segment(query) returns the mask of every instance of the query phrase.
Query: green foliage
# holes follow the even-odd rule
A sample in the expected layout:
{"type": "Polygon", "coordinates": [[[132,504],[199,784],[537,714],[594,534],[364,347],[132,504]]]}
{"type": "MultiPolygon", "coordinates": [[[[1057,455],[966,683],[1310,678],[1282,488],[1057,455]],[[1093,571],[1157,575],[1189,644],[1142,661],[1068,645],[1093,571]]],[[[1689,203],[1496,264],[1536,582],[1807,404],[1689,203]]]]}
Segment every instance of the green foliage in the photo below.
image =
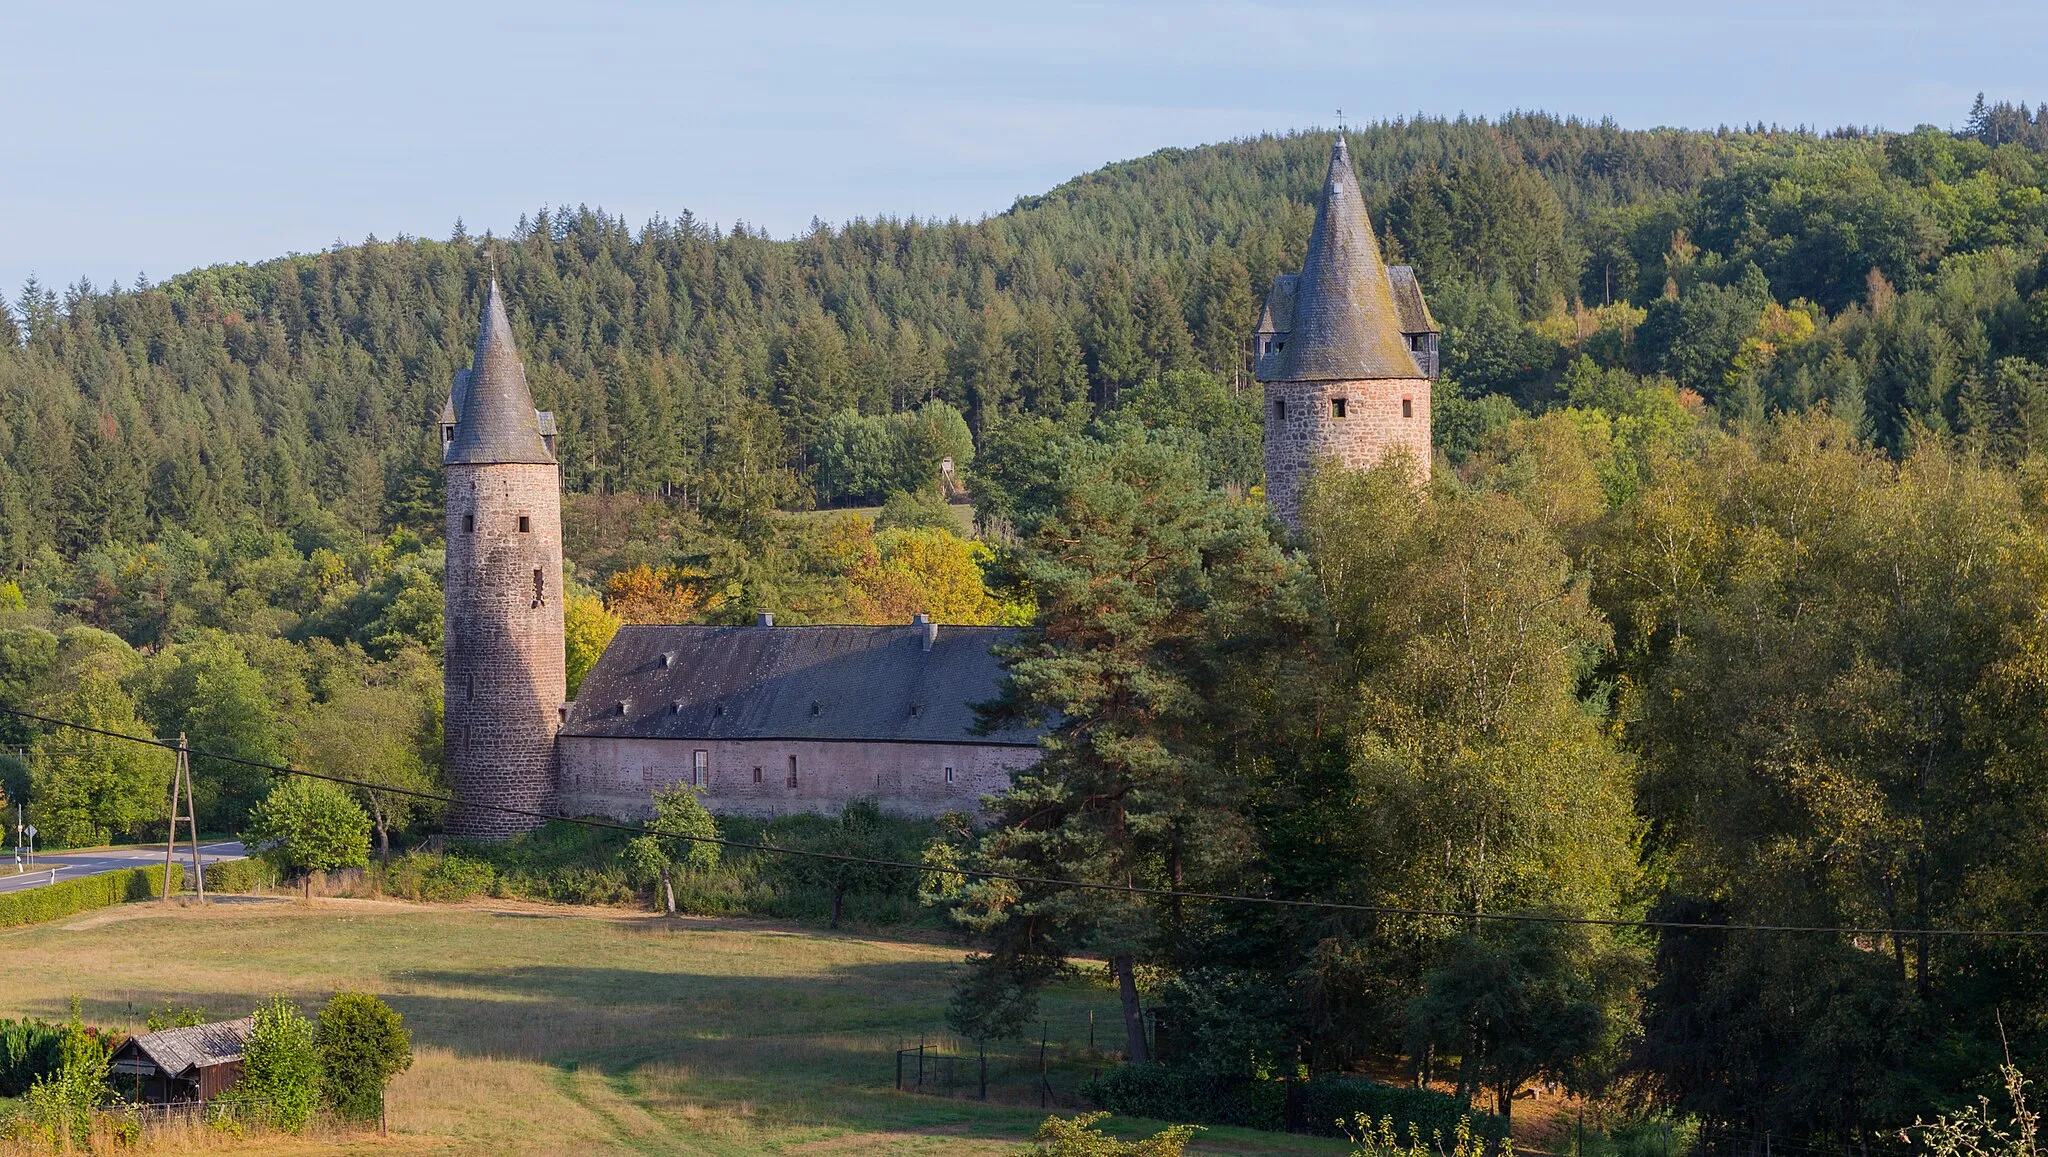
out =
{"type": "Polygon", "coordinates": [[[889,495],[874,520],[876,533],[893,529],[917,529],[940,530],[956,534],[960,528],[960,522],[947,502],[934,486],[910,491],[897,491],[889,495]]]}
{"type": "Polygon", "coordinates": [[[24,1096],[20,1120],[27,1126],[31,1137],[55,1148],[67,1149],[90,1144],[96,1110],[115,1096],[108,1082],[112,1042],[82,1024],[77,999],[73,999],[70,1019],[64,1027],[58,1046],[59,1059],[56,1071],[35,1080],[24,1096]]]}
{"type": "Polygon", "coordinates": [[[830,927],[838,928],[848,895],[909,893],[914,885],[913,872],[849,860],[879,859],[903,862],[908,858],[896,833],[885,822],[873,800],[857,799],[849,802],[835,820],[809,825],[795,837],[778,845],[815,854],[777,857],[775,871],[795,887],[815,887],[828,892],[831,899],[830,927]]]}
{"type": "MultiPolygon", "coordinates": [[[[1084,1083],[1083,1094],[1116,1114],[1280,1131],[1287,1126],[1288,1081],[1222,1076],[1168,1064],[1126,1065],[1110,1069],[1084,1083]]],[[[1299,1128],[1316,1135],[1339,1136],[1359,1116],[1390,1121],[1403,1137],[1413,1131],[1424,1137],[1453,1135],[1463,1122],[1485,1140],[1500,1140],[1508,1134],[1505,1120],[1487,1113],[1472,1114],[1464,1102],[1435,1090],[1396,1087],[1349,1076],[1323,1074],[1292,1084],[1299,1128]]]]}
{"type": "MultiPolygon", "coordinates": [[[[80,912],[136,900],[144,900],[162,896],[164,869],[160,864],[144,868],[124,869],[77,878],[29,889],[0,894],[0,928],[45,921],[80,912]]],[[[184,877],[182,865],[172,864],[171,871],[173,891],[184,877]]]]}
{"type": "Polygon", "coordinates": [[[455,902],[492,893],[498,875],[491,864],[459,855],[410,852],[388,864],[382,875],[382,885],[385,891],[407,899],[437,902],[455,902]]]}
{"type": "MultiPolygon", "coordinates": [[[[30,751],[29,819],[40,829],[43,847],[86,846],[105,843],[114,835],[140,836],[165,818],[173,757],[166,751],[108,736],[68,731],[39,737],[30,751]]],[[[56,664],[39,684],[41,691],[31,702],[37,712],[123,735],[149,734],[123,681],[135,671],[140,660],[121,639],[93,628],[73,627],[59,635],[56,664]]]]}
{"type": "Polygon", "coordinates": [[[1482,1133],[1474,1129],[1470,1117],[1461,1117],[1449,1133],[1439,1129],[1425,1130],[1411,1123],[1405,1128],[1397,1130],[1394,1117],[1390,1115],[1374,1119],[1369,1113],[1358,1112],[1348,1123],[1340,1119],[1345,1135],[1361,1147],[1353,1152],[1354,1157],[1514,1157],[1516,1147],[1512,1137],[1482,1133]]]}
{"type": "Polygon", "coordinates": [[[642,879],[661,879],[666,886],[670,868],[683,867],[698,872],[716,869],[722,849],[717,843],[707,842],[719,838],[716,821],[700,799],[702,788],[681,784],[673,784],[656,792],[653,799],[655,815],[646,825],[661,834],[635,837],[626,847],[625,855],[642,879]]]}
{"type": "Polygon", "coordinates": [[[24,1017],[19,1020],[0,1019],[0,1097],[12,1098],[21,1096],[38,1080],[57,1073],[62,1062],[62,1046],[65,1026],[24,1017]]]}
{"type": "Polygon", "coordinates": [[[251,892],[261,888],[275,886],[281,882],[276,866],[259,855],[241,859],[207,864],[203,867],[207,893],[234,893],[251,892]]]}
{"type": "Polygon", "coordinates": [[[1066,1119],[1050,1115],[1034,1133],[1031,1153],[1039,1157],[1180,1157],[1200,1127],[1188,1125],[1174,1125],[1148,1138],[1128,1143],[1109,1136],[1101,1131],[1099,1124],[1112,1114],[1105,1112],[1093,1112],[1066,1119]]]}
{"type": "Polygon", "coordinates": [[[266,1126],[289,1134],[303,1131],[320,1102],[324,1080],[321,1068],[322,1051],[316,1043],[315,1026],[304,1017],[289,998],[278,994],[256,1007],[240,1080],[221,1099],[248,1104],[252,1116],[266,1126]]]}
{"type": "Polygon", "coordinates": [[[255,809],[243,839],[274,861],[283,872],[298,873],[368,865],[371,818],[343,789],[323,781],[294,776],[281,779],[255,809]]]}
{"type": "Polygon", "coordinates": [[[146,1031],[153,1033],[172,1028],[191,1027],[207,1023],[208,1017],[205,1009],[200,1007],[178,1006],[167,1000],[162,1006],[150,1010],[145,1019],[146,1031]]]}
{"type": "Polygon", "coordinates": [[[337,991],[320,1011],[313,1036],[319,1057],[320,1098],[340,1116],[357,1120],[375,1119],[382,1108],[385,1088],[394,1077],[409,1068],[413,1060],[410,1038],[400,1015],[371,993],[337,991]]]}

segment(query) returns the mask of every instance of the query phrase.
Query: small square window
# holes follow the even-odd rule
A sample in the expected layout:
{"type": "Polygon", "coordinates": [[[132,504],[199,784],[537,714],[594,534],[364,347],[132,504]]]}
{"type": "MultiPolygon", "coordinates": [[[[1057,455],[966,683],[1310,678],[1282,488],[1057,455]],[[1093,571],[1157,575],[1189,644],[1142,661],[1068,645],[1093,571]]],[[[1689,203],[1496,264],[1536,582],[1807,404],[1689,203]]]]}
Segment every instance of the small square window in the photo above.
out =
{"type": "Polygon", "coordinates": [[[1411,418],[1414,416],[1413,411],[1413,402],[1411,398],[1403,398],[1401,404],[1402,417],[1407,418],[1411,418]]]}
{"type": "Polygon", "coordinates": [[[518,531],[521,533],[530,533],[531,529],[531,520],[529,515],[520,515],[518,518],[518,531]]]}
{"type": "Polygon", "coordinates": [[[1332,416],[1336,419],[1342,419],[1346,417],[1348,399],[1343,397],[1336,397],[1331,399],[1332,416]]]}

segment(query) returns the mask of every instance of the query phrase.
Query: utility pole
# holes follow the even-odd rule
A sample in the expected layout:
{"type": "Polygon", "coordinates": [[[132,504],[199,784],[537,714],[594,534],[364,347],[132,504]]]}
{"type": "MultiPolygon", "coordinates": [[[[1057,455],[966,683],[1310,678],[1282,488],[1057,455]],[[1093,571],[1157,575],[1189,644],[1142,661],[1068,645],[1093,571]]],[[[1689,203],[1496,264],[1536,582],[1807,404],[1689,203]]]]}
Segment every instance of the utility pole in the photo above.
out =
{"type": "Polygon", "coordinates": [[[163,902],[168,904],[172,895],[171,871],[175,856],[179,819],[188,821],[196,895],[200,903],[204,901],[203,865],[197,835],[195,796],[190,774],[189,751],[186,735],[182,731],[178,738],[171,802],[170,827],[167,839],[163,902]],[[181,791],[184,799],[185,816],[179,814],[181,791]]]}

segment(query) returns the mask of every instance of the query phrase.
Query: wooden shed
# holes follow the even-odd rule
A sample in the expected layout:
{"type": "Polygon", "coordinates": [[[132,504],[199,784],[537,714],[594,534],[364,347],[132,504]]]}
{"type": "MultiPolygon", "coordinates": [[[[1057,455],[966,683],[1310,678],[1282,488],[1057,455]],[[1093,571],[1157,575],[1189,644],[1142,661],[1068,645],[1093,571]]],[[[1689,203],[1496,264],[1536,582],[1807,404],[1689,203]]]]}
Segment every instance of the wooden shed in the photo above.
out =
{"type": "Polygon", "coordinates": [[[154,1104],[209,1101],[240,1080],[246,1046],[253,1028],[254,1017],[159,1031],[129,1038],[111,1057],[110,1084],[139,1101],[154,1104]]]}

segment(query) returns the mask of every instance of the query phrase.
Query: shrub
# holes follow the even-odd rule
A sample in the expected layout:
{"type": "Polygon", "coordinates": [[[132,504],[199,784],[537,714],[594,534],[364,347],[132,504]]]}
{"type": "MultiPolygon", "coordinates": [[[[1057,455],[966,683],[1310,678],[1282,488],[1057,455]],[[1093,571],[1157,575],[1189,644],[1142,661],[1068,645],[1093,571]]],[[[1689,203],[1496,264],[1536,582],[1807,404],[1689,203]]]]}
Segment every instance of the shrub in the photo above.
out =
{"type": "Polygon", "coordinates": [[[365,992],[337,992],[320,1012],[315,1032],[323,1100],[338,1114],[359,1120],[375,1119],[382,1108],[384,1091],[391,1079],[413,1063],[409,1037],[399,1014],[375,996],[365,992]]]}
{"type": "MultiPolygon", "coordinates": [[[[0,895],[0,928],[38,922],[134,900],[150,899],[161,895],[164,867],[158,865],[145,868],[126,869],[63,881],[51,885],[0,895]]],[[[182,880],[182,867],[174,864],[172,868],[172,886],[175,891],[182,880]]]]}
{"type": "Polygon", "coordinates": [[[245,841],[265,846],[263,854],[287,872],[323,871],[368,865],[371,820],[362,808],[340,788],[327,782],[294,776],[278,783],[253,811],[245,841]]]}
{"type": "Polygon", "coordinates": [[[1425,1139],[1437,1134],[1450,1138],[1468,1116],[1475,1134],[1490,1140],[1506,1136],[1505,1126],[1494,1114],[1474,1113],[1457,1098],[1429,1090],[1398,1088],[1356,1077],[1324,1073],[1303,1082],[1257,1080],[1200,1073],[1164,1065],[1120,1065],[1085,1082],[1082,1094],[1114,1113],[1279,1131],[1287,1129],[1291,1084],[1296,1123],[1302,1132],[1328,1136],[1341,1135],[1346,1124],[1362,1116],[1387,1121],[1403,1137],[1413,1128],[1425,1139]]]}
{"type": "Polygon", "coordinates": [[[62,1025],[26,1018],[17,1021],[0,1019],[0,1097],[20,1097],[39,1079],[57,1072],[61,1059],[60,1047],[64,1030],[62,1025]]]}
{"type": "Polygon", "coordinates": [[[313,1025],[303,1017],[290,999],[279,994],[258,1007],[245,1055],[242,1079],[223,1098],[248,1103],[259,1121],[284,1132],[299,1132],[310,1119],[320,1095],[320,1056],[315,1044],[313,1025]]]}
{"type": "Polygon", "coordinates": [[[280,881],[276,866],[259,857],[251,857],[242,859],[204,865],[205,889],[210,893],[241,893],[277,885],[280,881]]]}
{"type": "Polygon", "coordinates": [[[960,522],[949,505],[935,487],[926,486],[912,491],[896,491],[889,495],[875,519],[874,528],[877,533],[892,529],[918,529],[941,530],[957,534],[961,529],[960,522]]]}
{"type": "Polygon", "coordinates": [[[1174,1125],[1149,1138],[1134,1142],[1124,1142],[1103,1134],[1096,1124],[1112,1114],[1104,1112],[1094,1112],[1066,1119],[1050,1115],[1033,1135],[1035,1145],[1031,1152],[1036,1157],[1179,1157],[1199,1126],[1174,1125]]]}
{"type": "Polygon", "coordinates": [[[383,888],[390,894],[417,901],[456,902],[492,893],[497,882],[497,873],[490,863],[454,854],[415,852],[408,853],[386,866],[383,873],[383,888]]]}
{"type": "Polygon", "coordinates": [[[78,1002],[74,996],[69,1020],[62,1030],[58,1047],[59,1061],[55,1072],[36,1079],[24,1097],[23,1118],[33,1135],[55,1147],[65,1149],[90,1144],[94,1111],[114,1095],[107,1081],[112,1050],[108,1039],[82,1024],[78,1002]]]}

